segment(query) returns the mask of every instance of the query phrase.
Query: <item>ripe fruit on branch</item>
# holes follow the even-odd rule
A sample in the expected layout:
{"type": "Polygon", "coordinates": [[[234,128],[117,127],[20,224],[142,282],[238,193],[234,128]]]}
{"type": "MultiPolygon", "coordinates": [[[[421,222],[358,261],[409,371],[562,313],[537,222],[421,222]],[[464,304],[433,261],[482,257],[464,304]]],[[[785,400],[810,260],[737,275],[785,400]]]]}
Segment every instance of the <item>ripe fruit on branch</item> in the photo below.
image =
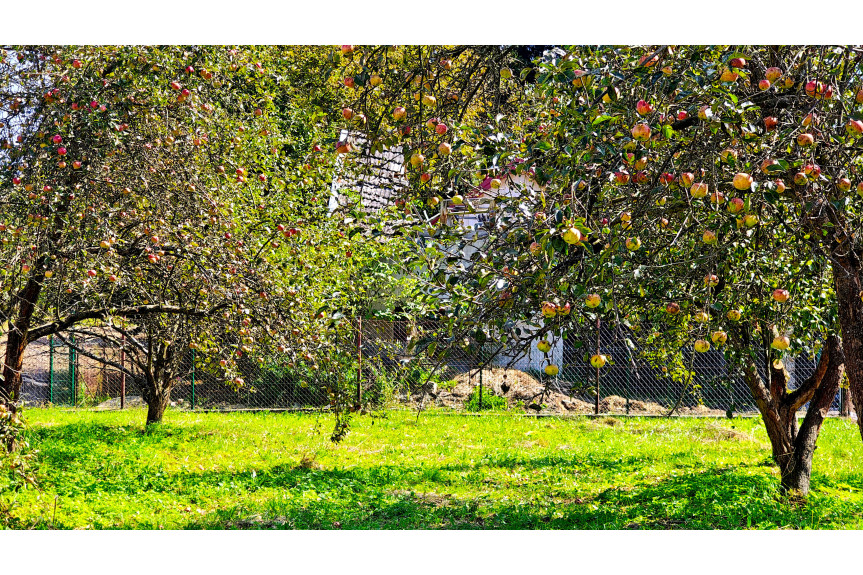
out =
{"type": "Polygon", "coordinates": [[[342,45],[340,46],[341,54],[343,55],[347,55],[351,54],[354,50],[354,46],[352,45],[342,45]]]}
{"type": "Polygon", "coordinates": [[[446,155],[450,155],[452,151],[451,145],[446,142],[444,142],[439,145],[438,150],[439,154],[446,156],[446,155]]]}
{"type": "Polygon", "coordinates": [[[456,195],[451,198],[451,200],[452,204],[457,205],[461,205],[464,203],[464,199],[462,195],[456,195]]]}
{"type": "Polygon", "coordinates": [[[588,295],[585,299],[585,303],[586,307],[591,308],[597,308],[601,303],[601,295],[594,293],[588,295]]]}
{"type": "Polygon", "coordinates": [[[631,131],[632,136],[635,140],[640,141],[646,141],[650,138],[651,132],[650,128],[647,124],[641,123],[633,127],[631,131]]]}
{"type": "Polygon", "coordinates": [[[344,118],[344,119],[349,120],[354,117],[354,113],[352,109],[347,107],[342,109],[342,114],[344,118]]]}
{"type": "Polygon", "coordinates": [[[654,110],[653,106],[647,102],[643,100],[639,100],[636,105],[636,110],[639,115],[644,116],[649,114],[653,112],[654,110]]]}
{"type": "Polygon", "coordinates": [[[776,193],[782,194],[786,189],[786,186],[783,180],[779,179],[777,179],[774,183],[776,193]]]}
{"type": "Polygon", "coordinates": [[[619,171],[614,173],[614,183],[621,185],[624,185],[628,183],[630,179],[629,173],[625,171],[619,171]]]}
{"type": "Polygon", "coordinates": [[[544,353],[548,353],[551,349],[551,347],[550,343],[546,340],[542,340],[537,343],[537,349],[542,352],[544,353]]]}
{"type": "Polygon", "coordinates": [[[700,323],[706,323],[710,321],[710,315],[706,311],[702,310],[693,315],[693,320],[700,323]]]}
{"type": "Polygon", "coordinates": [[[720,76],[720,82],[735,82],[739,77],[738,73],[732,71],[728,69],[725,69],[720,76]]]}
{"type": "Polygon", "coordinates": [[[595,368],[602,368],[606,364],[607,360],[606,356],[602,354],[596,354],[591,357],[590,362],[591,366],[595,368]]]}
{"type": "Polygon", "coordinates": [[[710,245],[717,243],[717,238],[716,233],[710,230],[706,230],[703,234],[702,238],[704,243],[710,245]]]}
{"type": "Polygon", "coordinates": [[[415,168],[417,168],[423,164],[425,160],[425,158],[421,153],[417,152],[411,156],[410,161],[411,165],[415,168]]]}
{"type": "Polygon", "coordinates": [[[705,286],[709,287],[713,287],[717,286],[719,282],[719,278],[714,274],[707,274],[704,279],[705,286]]]}
{"type": "Polygon", "coordinates": [[[400,106],[394,109],[392,114],[395,120],[399,121],[405,118],[407,112],[405,108],[400,106]]]}
{"type": "Polygon", "coordinates": [[[746,63],[745,59],[741,58],[735,58],[730,61],[730,66],[733,68],[742,68],[746,67],[746,63]]]}
{"type": "Polygon", "coordinates": [[[752,177],[748,173],[738,172],[734,177],[732,182],[734,187],[738,190],[747,190],[751,188],[753,181],[752,177]]]}
{"type": "Polygon", "coordinates": [[[710,348],[710,344],[708,341],[701,339],[695,341],[694,348],[696,352],[702,353],[706,353],[710,348]]]}
{"type": "Polygon", "coordinates": [[[738,154],[737,150],[731,149],[730,148],[722,151],[720,155],[722,161],[726,163],[730,163],[738,159],[738,154]]]}
{"type": "Polygon", "coordinates": [[[422,104],[429,107],[434,107],[436,104],[436,99],[433,95],[426,94],[422,96],[422,104]]]}
{"type": "Polygon", "coordinates": [[[554,318],[557,314],[557,308],[555,304],[550,302],[543,302],[541,310],[544,317],[549,318],[554,318]]]}
{"type": "Polygon", "coordinates": [[[857,134],[863,133],[863,121],[857,120],[849,120],[846,126],[846,130],[850,133],[857,134]]]}
{"type": "Polygon", "coordinates": [[[750,228],[756,226],[759,220],[757,216],[753,214],[747,214],[743,219],[743,223],[746,227],[750,228]]]}
{"type": "Polygon", "coordinates": [[[690,193],[693,198],[700,199],[706,197],[709,189],[707,184],[703,182],[699,182],[692,185],[690,189],[690,193]]]}
{"type": "Polygon", "coordinates": [[[793,178],[794,184],[802,186],[807,184],[808,180],[804,172],[797,172],[793,178]]]}
{"type": "Polygon", "coordinates": [[[724,194],[718,191],[710,194],[710,198],[709,199],[711,204],[719,205],[724,203],[725,199],[724,194]]]}
{"type": "Polygon", "coordinates": [[[771,348],[781,351],[787,350],[790,346],[790,340],[788,336],[776,336],[771,343],[771,348]]]}
{"type": "Polygon", "coordinates": [[[807,133],[803,133],[798,135],[797,140],[797,144],[802,147],[806,147],[810,146],[814,144],[814,135],[807,133]]]}
{"type": "Polygon", "coordinates": [[[765,131],[771,131],[777,127],[778,123],[778,119],[772,116],[769,116],[764,118],[765,131]]]}
{"type": "Polygon", "coordinates": [[[730,320],[735,322],[740,320],[742,316],[741,312],[738,310],[734,309],[727,311],[726,317],[730,320]]]}
{"type": "Polygon", "coordinates": [[[680,177],[680,182],[683,187],[688,188],[693,185],[694,179],[694,174],[690,172],[683,172],[680,177]]]}
{"type": "Polygon", "coordinates": [[[573,245],[578,245],[582,243],[583,237],[582,233],[577,228],[571,227],[564,232],[563,237],[564,241],[568,244],[573,245]]]}
{"type": "Polygon", "coordinates": [[[628,250],[633,251],[637,251],[641,246],[641,241],[638,237],[633,238],[631,237],[626,239],[626,246],[628,250]]]}
{"type": "Polygon", "coordinates": [[[438,123],[435,127],[435,132],[440,135],[446,134],[448,130],[448,127],[443,123],[438,123]]]}
{"type": "Polygon", "coordinates": [[[783,303],[787,301],[789,297],[789,292],[784,289],[775,289],[772,294],[773,299],[779,303],[783,303]]]}
{"type": "Polygon", "coordinates": [[[542,252],[542,245],[537,242],[532,242],[529,247],[529,250],[532,255],[537,256],[542,252]]]}
{"type": "Polygon", "coordinates": [[[770,67],[765,72],[765,78],[771,82],[774,82],[782,76],[782,70],[777,67],[770,67]]]}
{"type": "Polygon", "coordinates": [[[544,371],[545,374],[551,377],[552,377],[556,376],[559,372],[559,370],[557,366],[553,364],[552,364],[545,366],[544,371]]]}
{"type": "Polygon", "coordinates": [[[675,302],[671,302],[666,305],[665,311],[670,315],[677,315],[680,311],[680,305],[675,302]]]}
{"type": "Polygon", "coordinates": [[[738,197],[730,199],[727,209],[728,213],[738,213],[742,211],[745,206],[745,201],[738,197]]]}
{"type": "Polygon", "coordinates": [[[727,342],[728,335],[723,331],[719,330],[712,333],[711,338],[714,344],[718,345],[722,345],[727,342]]]}
{"type": "Polygon", "coordinates": [[[761,81],[760,79],[758,86],[761,91],[765,91],[769,89],[771,85],[770,81],[766,79],[762,79],[761,81]]]}

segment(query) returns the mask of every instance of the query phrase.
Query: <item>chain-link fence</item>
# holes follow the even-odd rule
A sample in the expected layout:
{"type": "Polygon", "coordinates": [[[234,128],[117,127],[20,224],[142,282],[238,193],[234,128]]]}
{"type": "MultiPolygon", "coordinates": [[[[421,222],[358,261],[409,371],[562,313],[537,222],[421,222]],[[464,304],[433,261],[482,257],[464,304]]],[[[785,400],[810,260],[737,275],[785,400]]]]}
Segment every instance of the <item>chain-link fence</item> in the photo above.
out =
{"type": "MultiPolygon", "coordinates": [[[[639,415],[706,415],[749,414],[758,412],[741,373],[730,366],[718,349],[699,354],[688,347],[676,355],[657,349],[633,348],[602,326],[598,350],[610,360],[599,370],[588,362],[597,347],[587,350],[566,339],[553,340],[546,354],[533,346],[518,353],[506,349],[497,342],[456,341],[438,321],[354,320],[354,344],[331,359],[327,370],[311,363],[289,364],[277,358],[262,362],[247,358],[236,362],[243,384],[238,386],[217,364],[197,356],[195,350],[184,350],[173,376],[172,404],[178,408],[213,410],[268,409],[324,409],[331,405],[335,388],[348,396],[347,403],[368,409],[437,407],[470,411],[503,410],[532,413],[565,414],[609,413],[639,415]],[[558,374],[549,377],[544,370],[549,363],[558,367],[558,374]]],[[[30,404],[117,408],[143,405],[138,380],[123,373],[123,368],[133,371],[122,349],[97,336],[74,340],[61,335],[31,343],[24,361],[22,399],[30,404]]],[[[815,371],[816,358],[786,358],[792,389],[815,371]]],[[[844,388],[834,401],[834,410],[847,413],[849,406],[844,388]]],[[[767,377],[763,360],[760,365],[761,377],[767,377]]]]}

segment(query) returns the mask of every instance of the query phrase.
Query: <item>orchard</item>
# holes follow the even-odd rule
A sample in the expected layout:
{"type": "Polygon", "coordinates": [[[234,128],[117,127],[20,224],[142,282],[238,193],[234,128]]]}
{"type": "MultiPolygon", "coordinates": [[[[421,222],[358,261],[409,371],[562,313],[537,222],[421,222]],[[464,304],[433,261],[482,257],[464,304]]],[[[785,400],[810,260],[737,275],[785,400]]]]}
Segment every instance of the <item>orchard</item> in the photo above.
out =
{"type": "MultiPolygon", "coordinates": [[[[415,208],[418,231],[428,226],[422,215],[433,206],[432,189],[455,205],[489,191],[489,182],[510,181],[514,193],[500,195],[481,244],[474,245],[457,226],[438,225],[430,235],[438,244],[417,258],[415,274],[428,284],[429,297],[442,301],[453,328],[500,342],[500,350],[546,349],[548,339],[567,338],[591,357],[590,329],[602,320],[630,338],[661,345],[668,351],[656,360],[680,366],[683,347],[702,353],[717,346],[743,373],[764,420],[785,487],[807,492],[816,437],[843,376],[847,376],[857,412],[863,412],[863,292],[861,288],[863,193],[860,126],[863,110],[860,58],[857,48],[781,46],[689,47],[567,47],[518,74],[510,74],[512,54],[504,50],[484,55],[482,64],[472,64],[470,52],[419,49],[395,59],[387,49],[354,46],[344,75],[381,77],[381,86],[359,83],[344,92],[346,102],[381,146],[401,145],[419,159],[408,167],[408,179],[429,175],[406,190],[404,199],[415,208]],[[816,373],[792,392],[782,358],[795,354],[819,355],[816,373]],[[795,413],[807,402],[810,409],[799,428],[795,413]],[[436,122],[448,125],[443,135],[424,126],[436,122]],[[472,90],[479,99],[466,102],[463,94],[472,90]],[[469,86],[478,69],[484,82],[469,86]],[[453,249],[462,264],[453,265],[453,249]]],[[[600,371],[607,361],[626,362],[633,358],[593,356],[590,363],[600,371]]]]}

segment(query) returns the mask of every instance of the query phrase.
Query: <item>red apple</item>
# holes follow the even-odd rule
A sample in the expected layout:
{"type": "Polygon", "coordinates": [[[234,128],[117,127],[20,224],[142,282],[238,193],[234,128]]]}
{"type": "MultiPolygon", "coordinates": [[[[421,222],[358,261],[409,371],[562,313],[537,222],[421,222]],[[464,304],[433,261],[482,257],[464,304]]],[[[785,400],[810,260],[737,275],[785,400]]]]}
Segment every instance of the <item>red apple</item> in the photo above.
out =
{"type": "Polygon", "coordinates": [[[738,213],[742,211],[745,206],[745,201],[738,197],[730,199],[727,209],[728,212],[733,213],[738,213]]]}
{"type": "Polygon", "coordinates": [[[639,115],[644,116],[649,114],[653,112],[654,110],[653,106],[647,102],[643,100],[639,100],[636,105],[636,110],[639,115]]]}

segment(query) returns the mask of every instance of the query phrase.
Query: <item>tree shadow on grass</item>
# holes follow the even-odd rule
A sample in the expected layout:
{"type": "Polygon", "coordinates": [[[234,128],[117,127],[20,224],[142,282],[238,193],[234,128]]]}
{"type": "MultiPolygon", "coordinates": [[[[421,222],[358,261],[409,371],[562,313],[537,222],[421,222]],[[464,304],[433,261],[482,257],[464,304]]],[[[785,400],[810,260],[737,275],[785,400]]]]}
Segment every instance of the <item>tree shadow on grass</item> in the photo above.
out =
{"type": "MultiPolygon", "coordinates": [[[[275,498],[254,509],[240,506],[193,519],[184,526],[191,529],[579,529],[667,529],[818,528],[860,525],[857,505],[830,498],[812,497],[805,503],[793,503],[779,495],[774,475],[750,474],[742,470],[709,469],[669,476],[655,483],[603,490],[594,497],[546,498],[540,493],[526,493],[524,502],[484,497],[464,499],[452,496],[408,491],[382,492],[351,491],[315,492],[321,497],[298,503],[275,498]]],[[[333,481],[345,477],[345,471],[332,476],[333,481]]],[[[317,472],[326,482],[331,472],[317,472]]]]}

